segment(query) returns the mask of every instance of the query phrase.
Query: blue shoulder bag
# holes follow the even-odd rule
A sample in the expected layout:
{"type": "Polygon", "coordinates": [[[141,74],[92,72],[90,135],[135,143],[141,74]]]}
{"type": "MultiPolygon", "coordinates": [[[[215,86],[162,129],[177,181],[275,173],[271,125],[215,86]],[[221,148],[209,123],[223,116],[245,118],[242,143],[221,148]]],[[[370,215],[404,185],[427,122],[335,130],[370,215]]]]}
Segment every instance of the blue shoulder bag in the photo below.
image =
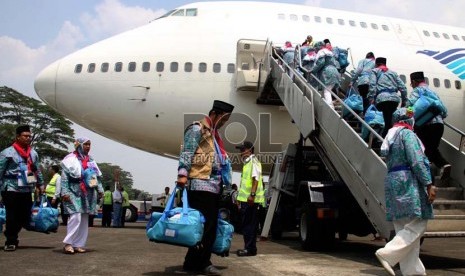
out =
{"type": "MultiPolygon", "coordinates": [[[[357,93],[353,87],[351,87],[348,93],[348,97],[344,100],[344,103],[351,109],[355,112],[358,113],[363,111],[363,100],[361,96],[357,93]]],[[[343,117],[348,117],[346,116],[351,115],[350,111],[346,108],[344,107],[342,114],[343,117]]]]}
{"type": "Polygon", "coordinates": [[[5,224],[6,220],[6,210],[2,203],[0,203],[0,233],[2,230],[3,224],[5,224]]]}
{"type": "MultiPolygon", "coordinates": [[[[379,133],[384,129],[385,125],[383,114],[380,110],[379,112],[376,107],[372,103],[366,110],[364,119],[367,124],[374,129],[379,133]]],[[[367,139],[369,135],[369,133],[368,128],[362,125],[362,137],[363,139],[367,139]]]]}
{"type": "Polygon", "coordinates": [[[38,207],[36,201],[33,205],[31,212],[31,219],[29,225],[29,230],[49,234],[49,232],[57,232],[59,224],[58,217],[58,210],[52,207],[48,201],[45,195],[42,195],[38,207]]]}
{"type": "Polygon", "coordinates": [[[220,218],[218,218],[218,223],[216,233],[216,238],[212,248],[212,252],[220,256],[228,256],[231,245],[231,243],[233,236],[234,230],[234,226],[229,223],[226,221],[220,218]]]}
{"type": "Polygon", "coordinates": [[[197,210],[189,208],[186,188],[183,191],[183,206],[181,207],[173,208],[176,194],[176,187],[170,197],[164,211],[160,216],[157,214],[153,215],[147,226],[146,233],[150,241],[188,247],[196,246],[201,241],[203,234],[205,220],[202,214],[197,210]]]}
{"type": "Polygon", "coordinates": [[[232,184],[232,168],[230,160],[227,158],[223,158],[223,156],[220,149],[218,143],[217,145],[216,139],[212,139],[214,140],[215,150],[216,155],[217,155],[221,165],[221,176],[223,184],[227,187],[230,187],[232,184]]]}
{"type": "Polygon", "coordinates": [[[415,124],[417,126],[421,126],[430,121],[436,116],[441,115],[445,118],[447,115],[447,110],[439,98],[434,94],[422,88],[418,89],[419,96],[418,100],[414,103],[413,108],[414,112],[415,124]]]}

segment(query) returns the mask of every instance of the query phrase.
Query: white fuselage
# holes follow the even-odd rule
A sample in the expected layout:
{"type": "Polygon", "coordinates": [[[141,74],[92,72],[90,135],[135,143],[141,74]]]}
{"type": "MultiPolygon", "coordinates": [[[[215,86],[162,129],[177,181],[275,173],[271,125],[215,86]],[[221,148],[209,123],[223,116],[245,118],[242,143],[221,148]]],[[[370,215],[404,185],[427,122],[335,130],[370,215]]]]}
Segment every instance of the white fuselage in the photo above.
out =
{"type": "Polygon", "coordinates": [[[330,39],[333,45],[350,49],[351,60],[350,70],[370,51],[387,58],[387,65],[395,71],[408,77],[411,72],[423,70],[432,83],[432,78],[438,78],[441,85],[435,89],[450,111],[448,121],[464,130],[464,81],[430,56],[416,53],[423,50],[442,51],[455,48],[465,48],[465,29],[341,11],[287,4],[244,2],[210,2],[189,4],[178,9],[197,9],[197,16],[169,16],[158,19],[144,26],[112,37],[87,47],[59,60],[42,71],[36,79],[35,90],[42,100],[73,121],[104,136],[130,146],[165,156],[176,156],[179,152],[185,126],[192,117],[184,115],[190,113],[207,114],[216,98],[235,105],[234,113],[246,115],[239,117],[226,128],[225,139],[231,144],[240,143],[248,134],[256,132],[261,143],[274,144],[296,142],[300,135],[283,107],[256,104],[258,92],[236,90],[236,74],[227,71],[228,64],[236,64],[236,47],[239,39],[271,40],[279,46],[289,39],[294,44],[301,43],[309,33],[317,40],[330,39]],[[266,119],[259,120],[259,114],[271,114],[271,123],[266,119]],[[145,73],[142,69],[143,62],[150,62],[150,69],[145,73]],[[109,63],[109,72],[101,72],[102,63],[109,63]],[[122,72],[115,72],[115,64],[122,62],[122,72]],[[77,64],[82,64],[82,72],[74,73],[77,64]],[[95,72],[89,73],[88,66],[95,63],[95,72]],[[452,88],[445,88],[444,80],[450,80],[452,88]],[[134,61],[135,71],[130,73],[129,66],[134,61]],[[205,65],[207,70],[201,73],[198,68],[205,65]],[[432,32],[438,32],[442,38],[435,38],[432,32]],[[430,31],[431,37],[424,36],[424,30],[430,31]],[[193,66],[191,72],[186,72],[185,67],[193,66]],[[316,22],[315,16],[321,17],[321,23],[316,22]],[[450,39],[444,39],[443,33],[449,34],[450,39]],[[367,28],[361,27],[361,22],[366,22],[367,28]],[[357,26],[351,26],[349,21],[354,21],[357,26]],[[458,40],[453,39],[451,35],[457,35],[458,40]],[[162,62],[165,68],[157,68],[162,62]],[[457,81],[460,85],[459,90],[455,86],[457,81]],[[383,30],[383,25],[387,26],[389,30],[383,30]],[[245,124],[244,120],[254,124],[245,124]]]}

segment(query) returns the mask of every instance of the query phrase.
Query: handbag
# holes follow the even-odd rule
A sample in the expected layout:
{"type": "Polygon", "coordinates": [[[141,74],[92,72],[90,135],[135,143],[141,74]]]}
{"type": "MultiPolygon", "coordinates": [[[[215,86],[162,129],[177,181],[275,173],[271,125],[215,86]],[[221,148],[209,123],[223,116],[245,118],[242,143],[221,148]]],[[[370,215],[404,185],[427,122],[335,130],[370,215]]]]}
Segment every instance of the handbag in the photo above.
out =
{"type": "MultiPolygon", "coordinates": [[[[181,207],[174,208],[173,209],[177,186],[170,197],[163,213],[162,214],[153,226],[147,229],[146,234],[150,241],[190,247],[197,245],[202,240],[205,219],[201,213],[197,210],[188,207],[188,203],[187,192],[184,188],[183,195],[183,206],[181,207]]],[[[158,214],[152,215],[153,221],[157,218],[158,214]]]]}
{"type": "Polygon", "coordinates": [[[49,234],[49,232],[57,232],[59,224],[58,217],[58,209],[52,208],[45,195],[42,195],[40,199],[39,206],[37,206],[37,202],[34,202],[31,212],[31,219],[29,224],[29,228],[28,230],[45,233],[49,234]]]}
{"type": "MultiPolygon", "coordinates": [[[[367,109],[365,113],[365,117],[364,119],[367,124],[374,129],[379,133],[384,129],[385,125],[383,114],[380,110],[379,112],[376,107],[372,103],[367,109]]],[[[363,124],[362,127],[362,137],[365,141],[368,137],[370,132],[369,131],[363,124]]]]}
{"type": "MultiPolygon", "coordinates": [[[[346,99],[344,99],[344,103],[351,109],[356,112],[362,112],[363,110],[363,101],[362,96],[357,93],[353,87],[352,86],[349,90],[348,94],[346,99]]],[[[342,113],[343,118],[344,117],[348,117],[346,116],[351,115],[350,111],[344,106],[342,113]]]]}
{"type": "Polygon", "coordinates": [[[232,183],[232,168],[230,160],[228,158],[224,158],[218,145],[215,138],[214,140],[213,138],[215,147],[215,152],[219,159],[221,166],[221,176],[223,185],[227,187],[231,187],[232,183]]]}
{"type": "Polygon", "coordinates": [[[219,218],[216,232],[216,236],[215,241],[212,248],[212,252],[218,255],[223,256],[228,256],[231,245],[231,243],[233,236],[234,230],[234,226],[226,221],[220,218],[219,218]]]}
{"type": "Polygon", "coordinates": [[[3,224],[5,224],[6,220],[6,210],[2,203],[0,203],[0,233],[2,230],[3,224]]]}
{"type": "Polygon", "coordinates": [[[413,106],[415,122],[416,126],[421,126],[428,122],[438,115],[442,115],[443,117],[447,117],[447,110],[439,98],[434,94],[423,88],[418,89],[419,96],[418,100],[414,104],[413,106]]]}

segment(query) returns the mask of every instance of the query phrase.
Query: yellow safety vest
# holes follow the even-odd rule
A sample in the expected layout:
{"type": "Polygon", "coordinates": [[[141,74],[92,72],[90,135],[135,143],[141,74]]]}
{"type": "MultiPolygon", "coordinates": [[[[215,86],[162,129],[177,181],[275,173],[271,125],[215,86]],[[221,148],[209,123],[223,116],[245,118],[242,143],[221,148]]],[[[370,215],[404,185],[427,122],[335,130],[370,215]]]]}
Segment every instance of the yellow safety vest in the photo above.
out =
{"type": "Polygon", "coordinates": [[[128,207],[130,206],[128,193],[125,191],[122,192],[123,200],[122,207],[128,207]]]}
{"type": "Polygon", "coordinates": [[[112,199],[112,192],[108,190],[104,192],[104,197],[103,204],[106,205],[111,205],[113,204],[112,199]]]}
{"type": "Polygon", "coordinates": [[[59,174],[57,173],[55,173],[50,181],[47,185],[45,190],[46,194],[47,197],[51,197],[53,198],[55,194],[56,188],[56,183],[59,176],[59,174]]]}
{"type": "MultiPolygon", "coordinates": [[[[252,174],[253,164],[258,165],[261,172],[261,164],[259,160],[255,156],[251,156],[250,160],[245,164],[244,164],[242,173],[241,178],[241,182],[239,192],[236,200],[243,202],[247,202],[247,198],[250,196],[252,188],[253,181],[252,174]]],[[[254,203],[264,203],[264,192],[262,180],[262,175],[260,175],[258,181],[257,189],[255,193],[254,203]]]]}

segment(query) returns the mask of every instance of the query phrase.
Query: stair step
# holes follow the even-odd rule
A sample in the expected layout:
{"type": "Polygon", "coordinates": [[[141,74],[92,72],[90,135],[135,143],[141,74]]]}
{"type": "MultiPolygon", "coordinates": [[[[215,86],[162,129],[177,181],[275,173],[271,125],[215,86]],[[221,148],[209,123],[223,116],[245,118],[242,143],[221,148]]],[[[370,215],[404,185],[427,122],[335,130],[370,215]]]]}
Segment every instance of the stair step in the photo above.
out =
{"type": "Polygon", "coordinates": [[[465,216],[465,209],[438,209],[434,208],[433,211],[436,219],[437,216],[465,216]]]}
{"type": "Polygon", "coordinates": [[[435,238],[452,237],[465,237],[465,231],[446,231],[430,232],[428,231],[424,233],[423,237],[428,238],[435,238]]]}
{"type": "Polygon", "coordinates": [[[449,215],[442,214],[438,214],[440,215],[435,215],[434,218],[436,220],[465,220],[465,213],[464,215],[458,214],[447,214],[449,215]]]}
{"type": "Polygon", "coordinates": [[[440,218],[438,219],[433,219],[428,221],[427,227],[427,231],[431,232],[435,232],[458,231],[465,231],[465,216],[461,219],[454,219],[458,216],[452,216],[448,219],[442,216],[437,216],[440,218]]]}
{"type": "Polygon", "coordinates": [[[465,200],[453,200],[443,199],[439,199],[434,201],[433,205],[435,209],[441,209],[439,210],[448,209],[465,209],[465,200]]]}
{"type": "Polygon", "coordinates": [[[459,187],[437,187],[436,194],[436,200],[462,200],[464,199],[464,195],[463,188],[459,187]]]}

